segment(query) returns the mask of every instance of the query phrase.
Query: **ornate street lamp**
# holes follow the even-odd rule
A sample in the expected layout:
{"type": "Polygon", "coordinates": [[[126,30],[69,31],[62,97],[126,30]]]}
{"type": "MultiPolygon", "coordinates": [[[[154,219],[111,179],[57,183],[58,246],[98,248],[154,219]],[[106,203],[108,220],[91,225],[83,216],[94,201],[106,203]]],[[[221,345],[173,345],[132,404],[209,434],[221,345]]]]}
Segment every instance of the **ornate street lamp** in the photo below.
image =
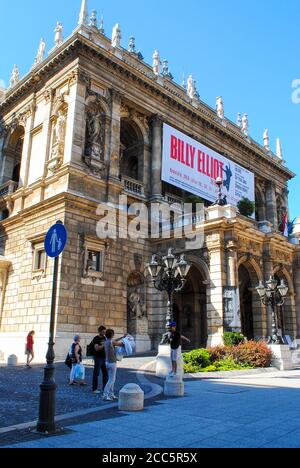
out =
{"type": "Polygon", "coordinates": [[[286,297],[288,293],[288,288],[284,282],[284,280],[281,280],[281,284],[279,286],[277,280],[272,275],[268,281],[267,281],[265,286],[261,280],[259,284],[256,289],[262,303],[267,306],[271,306],[272,310],[272,335],[268,339],[268,344],[283,344],[282,337],[278,335],[278,323],[276,311],[276,307],[284,304],[286,297]]]}
{"type": "Polygon", "coordinates": [[[173,321],[173,298],[174,292],[178,292],[182,290],[185,284],[191,266],[186,262],[184,254],[179,257],[174,254],[174,249],[169,249],[167,255],[162,257],[158,255],[153,255],[151,261],[147,266],[154,287],[160,291],[166,291],[168,295],[167,315],[166,320],[167,318],[166,330],[169,326],[169,323],[173,321]]]}
{"type": "Polygon", "coordinates": [[[223,206],[227,205],[227,198],[225,195],[223,198],[222,194],[223,180],[221,177],[217,177],[215,183],[218,188],[218,198],[216,201],[213,205],[216,206],[223,206]]]}

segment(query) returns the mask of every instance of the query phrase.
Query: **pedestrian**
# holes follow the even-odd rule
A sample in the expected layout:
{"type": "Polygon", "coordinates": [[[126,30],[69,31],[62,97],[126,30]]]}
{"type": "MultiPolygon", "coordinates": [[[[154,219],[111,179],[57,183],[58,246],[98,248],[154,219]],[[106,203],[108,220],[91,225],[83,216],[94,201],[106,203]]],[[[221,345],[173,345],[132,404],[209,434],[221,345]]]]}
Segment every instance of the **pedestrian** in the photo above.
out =
{"type": "Polygon", "coordinates": [[[103,400],[106,401],[111,401],[118,400],[114,393],[114,387],[116,379],[117,367],[117,359],[115,349],[115,347],[124,347],[123,342],[119,341],[113,341],[114,335],[115,335],[114,330],[108,329],[105,334],[106,340],[104,343],[105,352],[106,360],[106,366],[108,374],[108,381],[104,389],[103,400]]]}
{"type": "Polygon", "coordinates": [[[34,348],[33,350],[34,343],[34,339],[35,331],[31,330],[33,331],[30,331],[27,337],[25,354],[27,355],[27,361],[26,366],[27,368],[31,368],[31,366],[30,365],[34,358],[34,348]]]}
{"type": "MultiPolygon", "coordinates": [[[[72,361],[72,366],[70,374],[70,378],[69,385],[74,385],[78,382],[75,381],[76,366],[82,363],[82,348],[80,344],[81,339],[80,335],[75,335],[74,337],[74,341],[70,349],[69,353],[71,357],[72,361]]],[[[87,385],[83,379],[80,383],[80,385],[87,385]]]]}
{"type": "Polygon", "coordinates": [[[105,361],[105,353],[104,344],[106,340],[105,331],[106,333],[106,326],[100,326],[98,330],[98,334],[93,340],[91,344],[94,362],[93,383],[92,390],[94,394],[99,394],[102,392],[98,388],[98,380],[100,373],[100,369],[102,373],[102,390],[104,391],[106,385],[108,381],[108,374],[105,361]]]}
{"type": "Polygon", "coordinates": [[[182,344],[182,340],[183,340],[189,343],[191,342],[189,339],[182,335],[177,330],[177,323],[172,321],[169,325],[169,341],[171,348],[171,353],[172,371],[170,374],[171,378],[177,375],[178,364],[179,354],[179,349],[182,344]]]}

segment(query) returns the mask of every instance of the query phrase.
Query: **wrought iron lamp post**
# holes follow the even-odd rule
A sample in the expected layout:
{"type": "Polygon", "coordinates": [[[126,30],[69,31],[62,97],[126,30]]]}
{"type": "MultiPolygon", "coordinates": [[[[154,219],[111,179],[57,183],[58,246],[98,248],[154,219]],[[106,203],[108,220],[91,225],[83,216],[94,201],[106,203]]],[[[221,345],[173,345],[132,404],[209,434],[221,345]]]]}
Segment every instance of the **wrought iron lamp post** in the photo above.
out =
{"type": "Polygon", "coordinates": [[[168,295],[167,315],[166,319],[167,321],[166,328],[168,329],[169,324],[173,319],[173,300],[174,292],[178,292],[182,290],[185,284],[191,266],[186,262],[184,254],[179,257],[174,254],[174,249],[169,249],[167,256],[160,257],[159,255],[153,255],[151,261],[147,266],[149,272],[154,286],[158,291],[166,291],[168,295]]]}
{"type": "Polygon", "coordinates": [[[267,306],[270,306],[272,310],[272,335],[268,339],[268,344],[283,344],[282,337],[278,335],[278,323],[276,311],[276,306],[282,306],[284,303],[288,292],[288,288],[284,282],[284,280],[281,280],[281,284],[279,286],[277,281],[272,275],[266,283],[266,287],[261,280],[259,285],[256,289],[262,303],[267,306]]]}

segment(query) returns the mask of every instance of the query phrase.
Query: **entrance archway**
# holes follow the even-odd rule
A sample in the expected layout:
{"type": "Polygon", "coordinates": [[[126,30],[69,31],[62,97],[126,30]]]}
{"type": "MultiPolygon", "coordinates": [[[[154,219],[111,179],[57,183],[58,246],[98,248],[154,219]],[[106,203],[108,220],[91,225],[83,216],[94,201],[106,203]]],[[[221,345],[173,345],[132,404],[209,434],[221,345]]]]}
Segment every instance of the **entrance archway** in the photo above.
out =
{"type": "Polygon", "coordinates": [[[241,322],[242,334],[247,337],[247,340],[260,339],[266,336],[267,330],[267,320],[265,308],[262,305],[256,290],[256,288],[263,276],[256,262],[245,258],[245,260],[240,263],[238,270],[239,286],[240,304],[241,322]]]}
{"type": "Polygon", "coordinates": [[[174,299],[174,317],[177,323],[179,332],[191,340],[191,344],[184,344],[184,348],[189,349],[194,349],[208,346],[207,345],[208,334],[207,325],[207,305],[205,278],[201,271],[194,265],[192,265],[188,277],[187,282],[184,288],[181,292],[175,294],[174,299]]]}

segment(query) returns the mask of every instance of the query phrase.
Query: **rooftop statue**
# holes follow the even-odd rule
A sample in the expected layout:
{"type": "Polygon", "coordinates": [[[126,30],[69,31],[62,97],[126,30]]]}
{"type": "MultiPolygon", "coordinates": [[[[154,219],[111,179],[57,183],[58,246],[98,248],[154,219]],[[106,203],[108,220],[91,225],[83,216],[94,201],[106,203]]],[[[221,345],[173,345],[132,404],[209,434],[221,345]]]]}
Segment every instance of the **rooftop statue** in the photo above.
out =
{"type": "Polygon", "coordinates": [[[224,106],[223,102],[222,97],[218,97],[217,100],[216,107],[217,113],[219,117],[219,118],[224,119],[225,114],[224,113],[224,106]]]}
{"type": "Polygon", "coordinates": [[[112,38],[112,45],[115,49],[116,48],[120,47],[121,43],[121,30],[119,24],[116,24],[113,29],[112,38]]]}
{"type": "Polygon", "coordinates": [[[157,49],[154,51],[153,58],[153,71],[155,75],[159,75],[160,74],[161,62],[159,52],[157,49]]]}
{"type": "Polygon", "coordinates": [[[192,75],[190,75],[187,81],[187,92],[188,96],[192,99],[195,99],[199,97],[199,95],[196,88],[196,81],[194,80],[192,75]]]}
{"type": "Polygon", "coordinates": [[[239,112],[237,116],[237,121],[236,123],[239,128],[242,128],[242,120],[241,115],[239,112]]]}
{"type": "Polygon", "coordinates": [[[57,23],[56,27],[54,31],[55,33],[55,37],[54,41],[55,43],[55,47],[59,47],[62,43],[63,41],[63,37],[62,33],[63,31],[63,27],[62,23],[57,22],[57,23]]]}
{"type": "Polygon", "coordinates": [[[14,87],[20,80],[19,74],[19,70],[17,66],[18,65],[14,65],[14,67],[11,75],[10,82],[10,88],[14,87]]]}
{"type": "Polygon", "coordinates": [[[91,16],[90,19],[89,26],[94,27],[92,28],[97,28],[97,12],[96,10],[92,10],[91,16]]]}
{"type": "Polygon", "coordinates": [[[173,75],[170,73],[169,69],[169,65],[167,60],[164,60],[163,63],[162,71],[162,75],[167,78],[173,79],[173,75]]]}
{"type": "Polygon", "coordinates": [[[46,44],[44,39],[42,38],[40,41],[40,42],[36,58],[35,59],[35,64],[39,64],[43,62],[45,57],[45,52],[46,44]]]}
{"type": "Polygon", "coordinates": [[[266,129],[263,136],[264,146],[266,150],[270,150],[270,142],[268,129],[266,129]]]}
{"type": "Polygon", "coordinates": [[[249,126],[248,117],[246,113],[245,112],[242,118],[242,132],[247,136],[248,136],[248,132],[249,126]]]}

